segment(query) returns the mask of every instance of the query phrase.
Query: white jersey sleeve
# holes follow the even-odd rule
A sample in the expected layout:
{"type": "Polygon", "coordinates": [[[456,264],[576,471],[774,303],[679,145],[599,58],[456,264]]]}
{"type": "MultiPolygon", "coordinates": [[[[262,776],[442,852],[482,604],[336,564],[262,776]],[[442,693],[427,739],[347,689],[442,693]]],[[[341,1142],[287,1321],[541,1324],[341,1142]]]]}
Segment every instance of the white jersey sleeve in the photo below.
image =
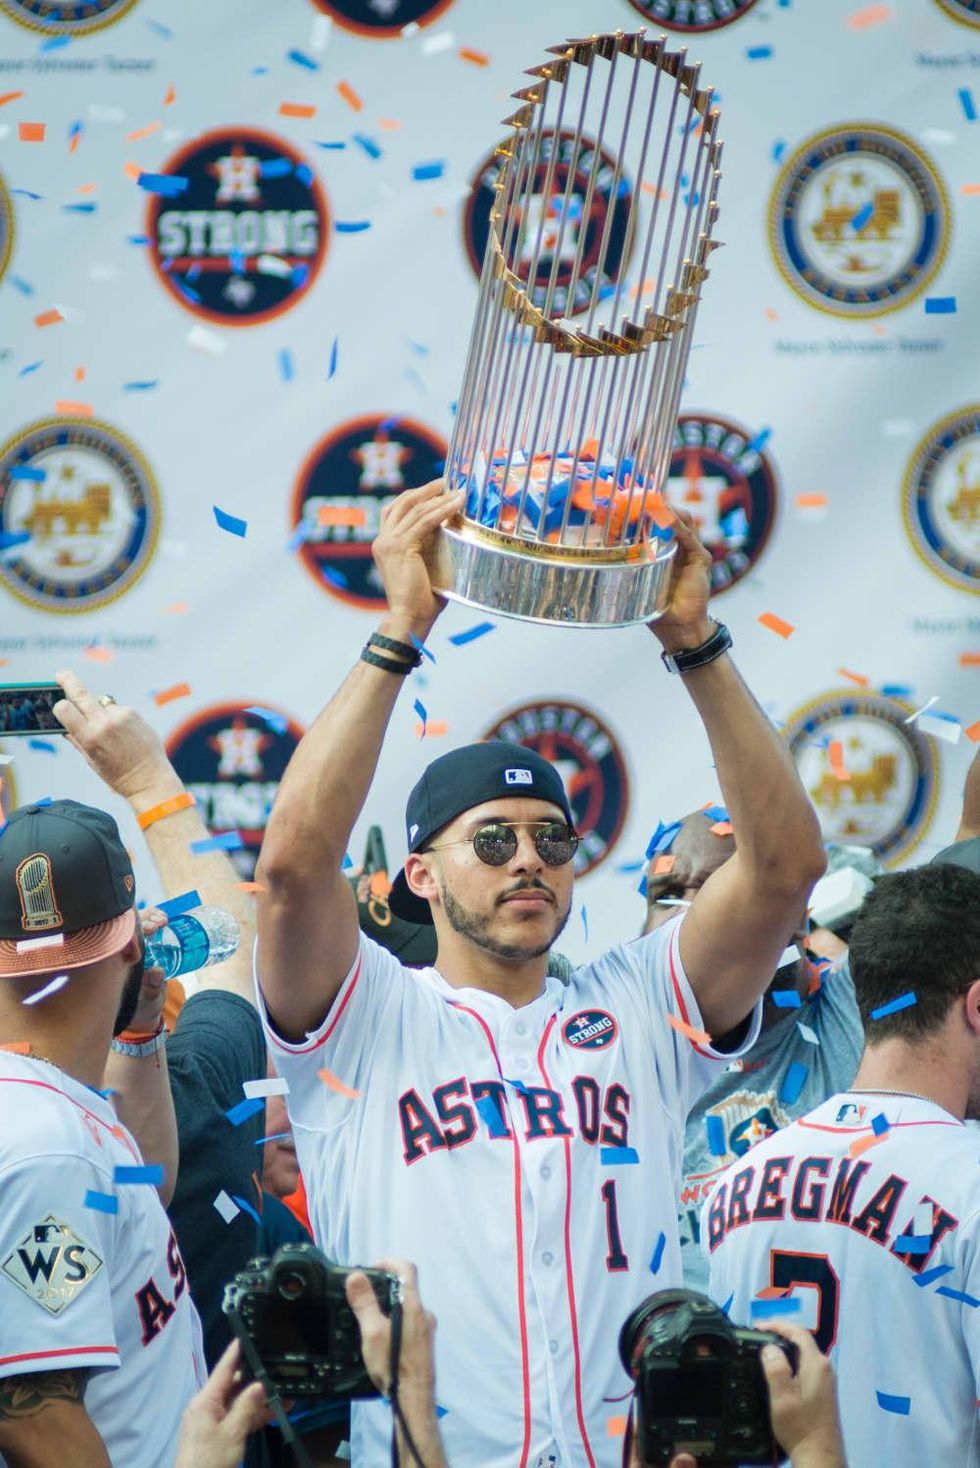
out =
{"type": "Polygon", "coordinates": [[[52,1370],[117,1367],[120,1359],[114,1328],[108,1263],[117,1249],[115,1216],[84,1205],[87,1192],[109,1193],[113,1178],[84,1157],[71,1153],[47,1153],[20,1161],[0,1171],[0,1373],[0,1377],[52,1370]]]}

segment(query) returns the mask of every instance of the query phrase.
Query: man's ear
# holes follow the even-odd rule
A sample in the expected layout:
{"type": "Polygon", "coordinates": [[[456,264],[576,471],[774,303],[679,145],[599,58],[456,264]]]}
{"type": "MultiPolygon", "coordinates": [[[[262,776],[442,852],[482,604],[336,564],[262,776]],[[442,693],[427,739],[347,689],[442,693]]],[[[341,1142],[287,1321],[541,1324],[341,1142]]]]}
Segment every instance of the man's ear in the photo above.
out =
{"type": "Polygon", "coordinates": [[[424,899],[432,905],[438,898],[439,889],[429,865],[422,853],[413,853],[408,856],[404,868],[407,885],[413,894],[424,899]]]}
{"type": "Polygon", "coordinates": [[[978,979],[965,991],[965,1015],[967,1024],[974,1034],[980,1035],[980,979],[978,979]]]}
{"type": "Polygon", "coordinates": [[[131,965],[137,963],[140,958],[142,950],[138,937],[134,934],[128,941],[124,948],[120,950],[119,955],[127,964],[131,965]]]}

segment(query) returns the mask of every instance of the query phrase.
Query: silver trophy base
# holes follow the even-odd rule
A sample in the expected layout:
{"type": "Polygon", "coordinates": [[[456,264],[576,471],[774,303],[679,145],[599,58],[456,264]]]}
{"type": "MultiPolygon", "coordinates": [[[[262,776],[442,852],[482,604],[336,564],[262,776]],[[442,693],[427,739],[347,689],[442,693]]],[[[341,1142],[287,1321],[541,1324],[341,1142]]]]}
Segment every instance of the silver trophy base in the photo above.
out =
{"type": "Polygon", "coordinates": [[[438,533],[430,566],[433,587],[449,599],[496,614],[544,624],[588,628],[628,626],[648,622],[662,613],[667,601],[675,543],[651,542],[651,549],[633,546],[626,552],[611,547],[604,560],[601,548],[583,550],[547,545],[523,545],[517,550],[513,538],[467,524],[461,528],[445,528],[438,533]]]}

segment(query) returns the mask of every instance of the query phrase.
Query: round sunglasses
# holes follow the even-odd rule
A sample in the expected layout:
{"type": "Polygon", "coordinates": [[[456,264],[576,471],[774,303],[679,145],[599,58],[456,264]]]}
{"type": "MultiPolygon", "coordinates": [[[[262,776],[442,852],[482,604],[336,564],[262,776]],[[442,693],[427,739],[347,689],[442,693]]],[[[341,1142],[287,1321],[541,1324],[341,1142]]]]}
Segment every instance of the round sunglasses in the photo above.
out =
{"type": "Polygon", "coordinates": [[[557,868],[572,861],[581,839],[567,824],[557,821],[533,822],[501,822],[493,821],[480,826],[471,837],[458,841],[429,846],[425,850],[434,851],[471,844],[479,860],[489,866],[503,866],[513,859],[518,849],[518,829],[529,829],[533,834],[533,840],[536,851],[546,865],[557,868]]]}

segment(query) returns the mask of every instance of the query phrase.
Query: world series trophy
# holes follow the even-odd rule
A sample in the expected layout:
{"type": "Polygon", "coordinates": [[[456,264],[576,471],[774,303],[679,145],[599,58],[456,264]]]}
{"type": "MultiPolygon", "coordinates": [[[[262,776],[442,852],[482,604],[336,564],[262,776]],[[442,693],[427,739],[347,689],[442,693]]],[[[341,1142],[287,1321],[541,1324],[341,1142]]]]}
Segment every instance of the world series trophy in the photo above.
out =
{"type": "Polygon", "coordinates": [[[466,489],[464,509],[438,536],[431,570],[435,586],[455,601],[538,622],[591,626],[622,626],[650,620],[664,609],[675,545],[670,512],[662,497],[702,283],[708,276],[722,148],[710,90],[698,89],[700,68],[643,31],[598,35],[548,49],[553,59],[528,71],[534,82],[513,94],[521,105],[506,122],[515,135],[502,147],[474,324],[445,474],[448,492],[466,489]]]}

